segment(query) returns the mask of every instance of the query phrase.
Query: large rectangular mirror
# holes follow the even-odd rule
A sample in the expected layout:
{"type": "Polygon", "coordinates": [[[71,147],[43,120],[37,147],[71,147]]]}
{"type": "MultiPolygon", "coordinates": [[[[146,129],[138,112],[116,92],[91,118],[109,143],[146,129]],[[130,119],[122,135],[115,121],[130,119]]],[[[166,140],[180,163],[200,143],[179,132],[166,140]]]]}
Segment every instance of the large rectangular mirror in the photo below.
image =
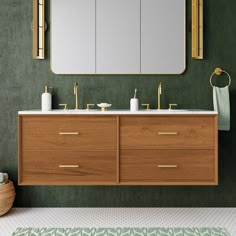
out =
{"type": "Polygon", "coordinates": [[[186,64],[185,59],[185,39],[186,35],[185,14],[185,0],[51,0],[51,68],[54,73],[59,74],[180,74],[184,72],[186,64]]]}

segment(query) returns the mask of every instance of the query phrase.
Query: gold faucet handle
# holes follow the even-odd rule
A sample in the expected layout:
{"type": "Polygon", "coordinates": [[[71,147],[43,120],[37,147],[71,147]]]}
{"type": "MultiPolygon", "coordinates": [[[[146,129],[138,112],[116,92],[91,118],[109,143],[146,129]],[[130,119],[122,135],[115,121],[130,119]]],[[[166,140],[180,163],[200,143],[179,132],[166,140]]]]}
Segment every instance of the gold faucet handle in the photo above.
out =
{"type": "Polygon", "coordinates": [[[86,110],[89,111],[90,107],[95,105],[93,104],[87,104],[87,106],[86,110]]]}
{"type": "Polygon", "coordinates": [[[179,105],[177,104],[169,104],[169,110],[172,110],[172,107],[179,105]]]}
{"type": "Polygon", "coordinates": [[[59,106],[64,106],[64,110],[67,110],[67,104],[59,104],[59,106]]]}
{"type": "Polygon", "coordinates": [[[142,106],[146,106],[146,110],[149,110],[150,104],[142,104],[142,106]]]}

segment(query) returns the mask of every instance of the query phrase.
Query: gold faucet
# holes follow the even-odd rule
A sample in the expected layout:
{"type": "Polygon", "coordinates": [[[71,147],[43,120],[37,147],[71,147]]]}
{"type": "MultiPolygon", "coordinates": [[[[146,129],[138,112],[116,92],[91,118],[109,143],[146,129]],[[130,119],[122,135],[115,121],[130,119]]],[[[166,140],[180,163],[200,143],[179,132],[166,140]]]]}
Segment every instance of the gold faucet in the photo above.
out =
{"type": "Polygon", "coordinates": [[[78,102],[78,84],[76,81],[74,84],[74,88],[75,102],[76,106],[75,104],[75,110],[78,110],[79,109],[78,102]]]}
{"type": "Polygon", "coordinates": [[[161,108],[161,100],[162,88],[161,81],[158,85],[158,110],[162,109],[161,108]]]}

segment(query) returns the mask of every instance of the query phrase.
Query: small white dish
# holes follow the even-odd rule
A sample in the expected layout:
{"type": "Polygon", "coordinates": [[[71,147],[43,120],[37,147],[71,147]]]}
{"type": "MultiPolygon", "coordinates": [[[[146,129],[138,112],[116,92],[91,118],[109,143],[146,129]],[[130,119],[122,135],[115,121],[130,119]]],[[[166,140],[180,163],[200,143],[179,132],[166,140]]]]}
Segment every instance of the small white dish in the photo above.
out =
{"type": "Polygon", "coordinates": [[[107,109],[108,108],[112,106],[112,104],[105,103],[101,103],[96,105],[101,108],[101,111],[106,111],[107,109]]]}

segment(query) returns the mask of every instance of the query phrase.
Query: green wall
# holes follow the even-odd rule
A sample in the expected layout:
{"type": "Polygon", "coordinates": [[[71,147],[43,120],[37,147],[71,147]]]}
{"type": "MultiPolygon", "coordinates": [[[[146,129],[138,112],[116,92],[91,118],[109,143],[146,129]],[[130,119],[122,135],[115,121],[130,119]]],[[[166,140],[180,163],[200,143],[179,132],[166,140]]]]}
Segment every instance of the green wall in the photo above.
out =
{"type": "MultiPolygon", "coordinates": [[[[49,28],[46,34],[47,42],[47,60],[32,60],[32,33],[30,28],[32,16],[32,0],[0,0],[0,7],[0,143],[0,171],[5,171],[9,173],[11,179],[15,182],[17,194],[14,206],[23,207],[56,207],[71,206],[92,207],[151,207],[155,206],[162,207],[182,207],[221,206],[236,207],[236,140],[236,84],[234,80],[236,72],[235,60],[236,50],[236,0],[205,0],[205,60],[191,60],[191,35],[190,31],[191,7],[191,1],[187,0],[187,70],[183,75],[173,76],[123,76],[119,75],[115,76],[93,76],[61,76],[55,75],[50,71],[49,54],[49,43],[50,21],[49,28]],[[80,105],[85,107],[86,103],[97,103],[103,101],[111,102],[114,108],[129,108],[129,98],[133,95],[134,88],[139,88],[138,96],[142,103],[150,103],[152,108],[156,107],[156,87],[158,82],[162,80],[163,88],[163,106],[167,107],[168,103],[178,103],[180,108],[212,109],[212,90],[209,84],[209,77],[216,66],[221,66],[232,75],[231,94],[231,132],[219,132],[219,187],[167,187],[149,186],[145,187],[125,186],[103,186],[89,187],[85,186],[55,187],[35,186],[21,187],[17,186],[17,110],[40,109],[40,98],[44,85],[47,84],[54,87],[53,105],[56,109],[58,103],[68,103],[70,108],[74,107],[73,84],[76,80],[80,86],[80,105]]],[[[47,1],[47,18],[49,22],[49,1],[47,1]]]]}

